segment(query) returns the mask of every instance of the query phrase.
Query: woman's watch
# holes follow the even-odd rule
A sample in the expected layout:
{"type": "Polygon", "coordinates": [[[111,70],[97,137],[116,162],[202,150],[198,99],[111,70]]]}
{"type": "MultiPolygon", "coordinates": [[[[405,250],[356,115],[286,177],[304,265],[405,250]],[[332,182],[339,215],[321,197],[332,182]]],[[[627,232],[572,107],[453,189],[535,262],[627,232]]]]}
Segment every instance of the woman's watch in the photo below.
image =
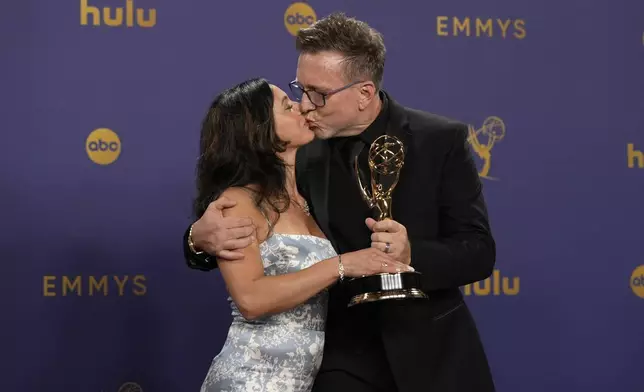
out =
{"type": "Polygon", "coordinates": [[[188,240],[188,245],[191,252],[197,255],[204,253],[203,251],[197,251],[194,245],[193,238],[192,240],[192,235],[193,225],[191,225],[189,229],[188,237],[187,242],[188,240]]]}

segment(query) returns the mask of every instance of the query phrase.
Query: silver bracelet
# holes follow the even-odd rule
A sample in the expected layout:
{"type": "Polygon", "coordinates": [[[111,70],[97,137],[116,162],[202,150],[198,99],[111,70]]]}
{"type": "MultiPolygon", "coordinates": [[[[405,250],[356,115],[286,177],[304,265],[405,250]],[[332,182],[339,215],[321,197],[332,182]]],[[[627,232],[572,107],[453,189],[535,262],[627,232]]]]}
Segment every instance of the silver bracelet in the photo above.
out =
{"type": "Polygon", "coordinates": [[[341,259],[341,255],[338,255],[338,266],[339,278],[341,282],[344,280],[344,267],[341,259]]]}

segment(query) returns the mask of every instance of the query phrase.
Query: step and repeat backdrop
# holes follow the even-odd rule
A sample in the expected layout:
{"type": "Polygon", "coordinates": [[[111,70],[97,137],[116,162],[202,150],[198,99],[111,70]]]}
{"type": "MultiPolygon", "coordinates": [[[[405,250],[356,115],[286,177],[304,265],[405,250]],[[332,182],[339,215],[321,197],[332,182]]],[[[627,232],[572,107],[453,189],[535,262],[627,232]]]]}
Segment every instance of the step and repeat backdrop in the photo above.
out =
{"type": "Polygon", "coordinates": [[[249,77],[264,76],[284,89],[295,76],[297,56],[293,42],[297,30],[336,10],[366,21],[383,33],[388,50],[384,88],[402,104],[457,119],[470,125],[470,145],[479,165],[498,249],[497,267],[490,278],[462,288],[479,325],[499,392],[642,391],[644,362],[644,7],[643,1],[523,1],[495,0],[371,2],[334,0],[293,3],[288,1],[124,0],[21,0],[0,5],[1,126],[3,151],[0,155],[2,292],[2,391],[165,392],[198,390],[212,359],[224,341],[230,319],[225,288],[219,273],[190,270],[184,263],[181,247],[182,234],[192,219],[190,211],[201,119],[215,94],[249,77]]]}

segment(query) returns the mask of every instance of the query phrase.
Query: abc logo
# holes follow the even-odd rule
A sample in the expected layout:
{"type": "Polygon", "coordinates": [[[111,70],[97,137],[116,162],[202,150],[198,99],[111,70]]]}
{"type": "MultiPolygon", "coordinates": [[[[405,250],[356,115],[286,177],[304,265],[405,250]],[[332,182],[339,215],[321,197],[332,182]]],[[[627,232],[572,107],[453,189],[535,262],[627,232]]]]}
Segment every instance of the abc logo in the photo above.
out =
{"type": "Polygon", "coordinates": [[[633,272],[631,276],[630,282],[631,288],[635,294],[641,298],[644,298],[644,265],[639,265],[633,272]]]}
{"type": "Polygon", "coordinates": [[[90,160],[99,165],[108,165],[114,162],[119,157],[121,150],[121,143],[117,134],[112,130],[105,128],[99,128],[90,133],[86,140],[86,151],[90,160]]]}
{"type": "Polygon", "coordinates": [[[314,23],[317,19],[315,12],[308,3],[298,2],[290,5],[287,9],[284,16],[284,23],[287,30],[291,35],[296,36],[299,30],[309,26],[314,23]]]}

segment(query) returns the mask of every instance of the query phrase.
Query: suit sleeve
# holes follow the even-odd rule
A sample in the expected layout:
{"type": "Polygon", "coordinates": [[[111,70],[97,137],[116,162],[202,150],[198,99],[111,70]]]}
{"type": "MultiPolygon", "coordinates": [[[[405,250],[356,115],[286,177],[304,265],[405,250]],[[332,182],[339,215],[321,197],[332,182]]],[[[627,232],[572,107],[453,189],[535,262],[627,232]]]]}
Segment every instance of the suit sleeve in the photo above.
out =
{"type": "Polygon", "coordinates": [[[411,264],[415,269],[423,274],[423,280],[427,288],[433,290],[454,288],[485,279],[491,274],[495,263],[496,250],[488,219],[487,210],[482,191],[482,185],[467,142],[467,127],[459,124],[443,167],[439,200],[439,234],[436,240],[418,239],[410,238],[412,259],[411,264]]]}
{"type": "Polygon", "coordinates": [[[206,253],[196,254],[192,252],[188,244],[188,239],[189,231],[190,227],[188,227],[184,233],[183,238],[183,252],[185,261],[189,268],[204,271],[209,271],[217,268],[218,266],[215,257],[210,255],[206,253]]]}

